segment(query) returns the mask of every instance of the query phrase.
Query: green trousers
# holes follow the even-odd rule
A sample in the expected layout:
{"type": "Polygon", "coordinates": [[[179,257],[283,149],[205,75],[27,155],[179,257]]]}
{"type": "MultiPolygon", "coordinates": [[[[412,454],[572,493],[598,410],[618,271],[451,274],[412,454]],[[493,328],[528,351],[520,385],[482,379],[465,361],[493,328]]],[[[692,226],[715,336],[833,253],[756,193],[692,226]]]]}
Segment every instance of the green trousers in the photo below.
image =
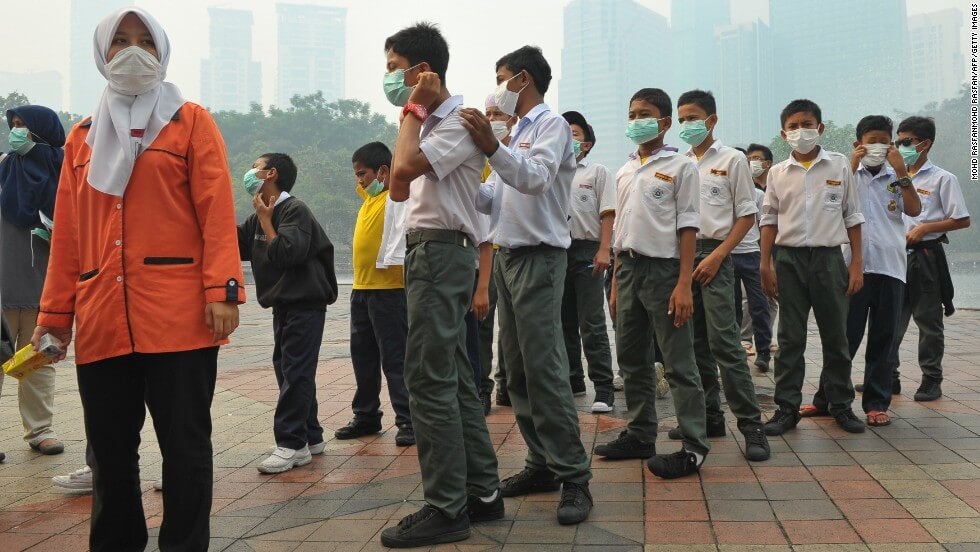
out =
{"type": "Polygon", "coordinates": [[[657,433],[656,390],[656,379],[651,343],[654,333],[664,358],[665,376],[670,385],[679,426],[684,436],[685,449],[705,455],[710,448],[706,433],[705,398],[695,359],[691,324],[687,323],[678,328],[673,324],[674,316],[668,314],[670,296],[677,283],[679,272],[679,260],[633,256],[623,253],[618,256],[616,274],[617,297],[616,316],[616,343],[618,364],[623,374],[628,414],[627,432],[643,442],[654,442],[657,433]]]}
{"type": "Polygon", "coordinates": [[[566,269],[566,253],[563,249],[539,247],[533,250],[499,250],[500,269],[497,273],[498,313],[503,356],[507,371],[507,388],[518,426],[527,445],[526,467],[538,470],[548,469],[561,481],[584,483],[591,479],[590,464],[582,440],[569,379],[568,364],[560,320],[561,303],[566,269]]]}
{"type": "MultiPolygon", "coordinates": [[[[697,365],[705,395],[706,417],[711,423],[724,423],[724,414],[721,408],[719,377],[719,370],[729,408],[738,420],[738,427],[744,433],[761,427],[761,412],[744,350],[739,339],[739,330],[736,320],[733,264],[730,257],[726,257],[712,281],[706,286],[694,281],[692,290],[695,308],[693,319],[694,348],[697,365]]],[[[695,262],[695,267],[721,244],[720,240],[698,240],[695,262]]]]}
{"type": "Polygon", "coordinates": [[[797,412],[802,402],[802,390],[805,374],[805,354],[809,313],[812,307],[822,345],[824,388],[827,397],[829,411],[834,415],[850,409],[854,398],[854,391],[851,381],[851,361],[846,334],[846,322],[849,302],[846,293],[848,285],[848,274],[840,247],[797,248],[780,246],[777,252],[775,266],[777,278],[780,318],[777,336],[780,350],[774,365],[775,401],[780,409],[797,412]]]}
{"type": "Polygon", "coordinates": [[[473,287],[475,255],[473,249],[449,243],[425,241],[410,248],[406,258],[406,289],[408,308],[408,333],[404,377],[410,397],[410,407],[417,444],[425,501],[452,519],[464,512],[468,493],[489,497],[499,486],[496,456],[491,442],[465,347],[466,331],[464,316],[470,307],[473,287]]]}
{"type": "Polygon", "coordinates": [[[599,246],[599,242],[587,240],[573,240],[567,251],[567,267],[561,311],[565,345],[569,363],[570,379],[574,381],[584,381],[585,375],[582,360],[583,347],[588,367],[588,375],[597,392],[604,390],[611,393],[613,389],[612,359],[606,324],[605,301],[602,275],[594,276],[592,265],[599,246]]]}
{"type": "Polygon", "coordinates": [[[898,355],[897,350],[907,331],[910,322],[913,318],[919,331],[918,350],[918,360],[922,375],[939,382],[943,380],[942,363],[945,351],[943,309],[940,291],[940,273],[936,263],[935,252],[926,250],[918,250],[908,254],[907,284],[893,356],[895,377],[898,377],[898,355]]]}

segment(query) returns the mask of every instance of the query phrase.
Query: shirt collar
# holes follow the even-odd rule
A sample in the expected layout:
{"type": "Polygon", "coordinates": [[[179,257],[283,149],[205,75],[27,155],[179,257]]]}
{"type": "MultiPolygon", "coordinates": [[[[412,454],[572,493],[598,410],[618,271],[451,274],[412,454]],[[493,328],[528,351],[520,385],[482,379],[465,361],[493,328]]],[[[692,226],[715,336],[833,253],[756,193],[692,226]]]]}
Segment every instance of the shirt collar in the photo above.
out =
{"type": "MultiPolygon", "coordinates": [[[[646,158],[650,160],[675,154],[679,152],[678,148],[666,144],[654,152],[646,158]]],[[[631,160],[640,160],[640,156],[636,150],[627,157],[631,160]]]]}
{"type": "Polygon", "coordinates": [[[454,109],[463,104],[463,97],[460,95],[455,95],[448,98],[433,111],[430,116],[442,119],[446,118],[454,109]]]}
{"type": "Polygon", "coordinates": [[[930,161],[932,160],[927,160],[925,164],[916,172],[916,175],[921,174],[928,171],[932,169],[936,166],[930,161]]]}
{"type": "Polygon", "coordinates": [[[590,164],[585,159],[581,159],[583,160],[577,162],[577,166],[580,168],[584,168],[588,166],[590,164]]]}
{"type": "MultiPolygon", "coordinates": [[[[717,152],[722,146],[721,140],[715,139],[709,147],[704,153],[701,158],[702,159],[708,155],[708,153],[713,151],[717,152]]],[[[686,153],[686,155],[695,159],[695,160],[699,160],[694,152],[694,147],[690,147],[686,153]]]]}
{"type": "Polygon", "coordinates": [[[519,124],[526,122],[533,122],[541,115],[551,109],[546,104],[542,102],[534,107],[526,113],[524,117],[521,117],[518,123],[519,124]]]}
{"type": "MultiPolygon", "coordinates": [[[[818,156],[811,161],[810,167],[812,168],[818,162],[822,160],[829,160],[829,156],[827,151],[825,147],[820,146],[820,150],[818,156]]],[[[802,163],[797,160],[792,154],[792,151],[788,159],[790,164],[799,166],[803,167],[802,163]]]]}
{"type": "Polygon", "coordinates": [[[284,191],[282,191],[276,201],[274,206],[277,206],[292,196],[288,192],[284,191]]]}
{"type": "Polygon", "coordinates": [[[857,172],[859,173],[863,171],[865,173],[873,180],[883,176],[895,176],[894,170],[887,162],[882,165],[882,167],[877,174],[872,174],[870,170],[864,165],[860,164],[857,172]]]}

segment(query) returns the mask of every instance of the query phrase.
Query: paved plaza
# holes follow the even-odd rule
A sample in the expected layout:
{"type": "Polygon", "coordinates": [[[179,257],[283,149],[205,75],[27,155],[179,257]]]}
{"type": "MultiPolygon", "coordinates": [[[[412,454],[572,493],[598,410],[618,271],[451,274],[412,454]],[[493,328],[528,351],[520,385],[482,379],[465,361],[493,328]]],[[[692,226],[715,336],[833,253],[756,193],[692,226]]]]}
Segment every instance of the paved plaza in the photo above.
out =
{"type": "MultiPolygon", "coordinates": [[[[902,347],[903,394],[892,403],[893,424],[856,435],[844,433],[828,418],[804,419],[796,430],[771,439],[773,459],[750,465],[742,456],[743,441],[729,415],[729,436],[712,440],[712,450],[700,475],[667,482],[652,476],[640,461],[593,461],[595,507],[588,521],[577,526],[560,526],[555,519],[558,492],[506,500],[506,519],[475,525],[471,539],[433,550],[504,551],[783,551],[980,551],[980,311],[960,310],[947,323],[945,398],[931,403],[913,402],[919,374],[914,362],[916,337],[913,329],[902,347]]],[[[415,447],[399,448],[394,445],[394,415],[386,402],[383,434],[354,441],[328,441],[325,453],[303,467],[275,476],[260,475],[254,466],[273,449],[272,418],[278,391],[271,365],[271,312],[258,308],[251,288],[233,344],[221,350],[214,406],[215,475],[211,549],[233,551],[352,551],[381,549],[378,532],[421,506],[422,493],[415,447]]],[[[0,552],[86,550],[91,496],[66,493],[52,487],[50,477],[74,470],[84,464],[84,430],[71,358],[59,365],[55,428],[67,447],[63,455],[46,457],[32,452],[24,441],[16,403],[17,381],[7,380],[0,403],[0,449],[8,454],[0,469],[0,552]]],[[[350,403],[355,386],[348,349],[348,287],[344,286],[338,303],[329,309],[318,374],[319,413],[328,438],[351,418],[350,403]]],[[[521,470],[525,448],[510,408],[495,407],[486,422],[498,453],[501,478],[521,470]]],[[[590,395],[576,399],[585,448],[613,439],[625,425],[625,397],[618,391],[615,411],[602,415],[589,414],[590,395]]],[[[150,528],[161,524],[162,500],[151,484],[161,473],[161,459],[150,423],[144,428],[141,460],[145,511],[150,528]]],[[[819,372],[820,349],[815,326],[811,325],[805,398],[811,397],[819,372]]],[[[672,453],[679,445],[666,440],[666,429],[675,426],[669,398],[657,407],[663,415],[658,450],[672,453]]],[[[771,375],[752,371],[767,416],[773,411],[771,375]]],[[[855,363],[855,381],[860,381],[863,362],[855,363]]],[[[156,549],[156,529],[152,529],[149,549],[156,549]]]]}

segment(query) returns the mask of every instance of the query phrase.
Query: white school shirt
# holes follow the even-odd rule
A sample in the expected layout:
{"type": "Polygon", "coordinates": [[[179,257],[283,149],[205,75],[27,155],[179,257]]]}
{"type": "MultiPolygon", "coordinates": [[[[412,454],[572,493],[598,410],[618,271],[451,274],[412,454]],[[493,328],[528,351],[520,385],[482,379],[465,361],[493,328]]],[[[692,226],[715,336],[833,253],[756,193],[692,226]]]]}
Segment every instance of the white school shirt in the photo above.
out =
{"type": "Polygon", "coordinates": [[[757,210],[753,224],[741,242],[732,250],[732,254],[742,254],[756,252],[760,252],[760,235],[759,224],[762,214],[762,207],[765,193],[761,188],[755,187],[755,199],[757,210]]]}
{"type": "Polygon", "coordinates": [[[601,216],[607,213],[616,211],[616,189],[615,182],[604,165],[596,164],[591,164],[583,160],[578,165],[572,184],[569,214],[570,233],[573,240],[584,240],[599,241],[601,237],[601,216]]]}
{"type": "Polygon", "coordinates": [[[484,164],[484,154],[478,149],[467,130],[462,126],[459,114],[463,101],[462,96],[452,96],[430,114],[422,126],[420,148],[432,167],[432,171],[419,176],[411,183],[407,211],[407,232],[424,229],[441,229],[461,231],[469,236],[474,247],[486,240],[486,235],[482,232],[475,206],[484,164]]]}
{"type": "MultiPolygon", "coordinates": [[[[905,282],[907,271],[907,260],[905,230],[903,219],[904,206],[900,188],[896,183],[897,177],[893,169],[885,163],[875,176],[862,163],[855,174],[855,185],[858,193],[865,222],[862,229],[863,272],[887,276],[905,282]]],[[[849,243],[841,246],[845,256],[845,261],[850,264],[851,253],[849,243]]]]}
{"type": "MultiPolygon", "coordinates": [[[[951,173],[935,165],[928,160],[912,178],[914,186],[919,195],[922,207],[920,215],[916,217],[904,216],[906,230],[910,230],[916,226],[926,223],[938,222],[950,219],[958,220],[970,217],[957,177],[951,173]]],[[[942,237],[943,232],[926,234],[922,240],[930,240],[942,237]]]]}
{"type": "Polygon", "coordinates": [[[760,226],[777,225],[778,229],[775,244],[786,247],[835,247],[849,242],[846,229],[864,223],[849,158],[839,153],[828,151],[822,147],[808,170],[791,156],[786,160],[773,166],[769,173],[760,226]]]}
{"type": "Polygon", "coordinates": [[[569,247],[571,240],[569,230],[568,212],[572,181],[576,170],[576,163],[571,143],[571,132],[564,118],[552,112],[546,104],[542,103],[531,109],[515,126],[508,147],[501,145],[489,159],[493,173],[480,189],[478,209],[492,216],[492,241],[504,249],[543,244],[561,248],[569,247]]]}
{"type": "Polygon", "coordinates": [[[391,266],[403,265],[406,249],[406,226],[407,202],[394,202],[389,195],[386,201],[382,238],[376,262],[376,268],[385,269],[391,266]]]}
{"type": "Polygon", "coordinates": [[[757,212],[758,208],[755,202],[754,186],[752,181],[750,168],[744,154],[736,149],[723,145],[719,140],[715,140],[698,161],[692,147],[686,155],[697,163],[699,172],[700,192],[700,228],[697,235],[698,239],[726,240],[729,235],[736,219],[757,212]]]}
{"type": "Polygon", "coordinates": [[[667,258],[680,258],[677,231],[683,228],[699,228],[699,180],[697,166],[691,159],[672,148],[664,147],[653,154],[642,163],[637,153],[633,153],[616,175],[617,200],[617,214],[614,225],[614,238],[613,247],[616,252],[631,251],[650,257],[667,258]]]}

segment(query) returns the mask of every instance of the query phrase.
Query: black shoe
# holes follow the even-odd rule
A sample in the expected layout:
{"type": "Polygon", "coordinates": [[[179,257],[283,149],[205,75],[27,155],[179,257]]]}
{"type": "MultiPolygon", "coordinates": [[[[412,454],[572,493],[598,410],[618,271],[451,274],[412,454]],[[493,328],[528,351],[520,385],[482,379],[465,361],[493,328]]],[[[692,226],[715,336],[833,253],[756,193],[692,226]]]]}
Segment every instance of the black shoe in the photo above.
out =
{"type": "Polygon", "coordinates": [[[596,391],[594,402],[591,407],[591,413],[607,413],[613,410],[615,399],[614,391],[610,388],[596,391]]]}
{"type": "Polygon", "coordinates": [[[5,453],[1,452],[0,453],[0,463],[4,462],[5,458],[5,453]]]}
{"type": "Polygon", "coordinates": [[[836,415],[835,416],[835,420],[841,428],[850,433],[861,433],[865,432],[865,424],[856,416],[852,410],[849,409],[836,415]]]}
{"type": "Polygon", "coordinates": [[[512,406],[507,390],[505,386],[501,386],[497,392],[495,401],[498,406],[508,407],[512,406]]]}
{"type": "Polygon", "coordinates": [[[356,419],[350,422],[345,426],[335,431],[335,438],[343,440],[352,439],[367,435],[379,433],[382,428],[379,421],[360,421],[356,419]]]}
{"type": "Polygon", "coordinates": [[[513,497],[536,493],[555,491],[560,488],[560,483],[555,479],[554,474],[547,470],[535,470],[528,468],[524,468],[520,473],[502,480],[500,490],[503,497],[513,497]]]}
{"type": "Polygon", "coordinates": [[[581,396],[586,394],[586,386],[584,381],[571,381],[571,387],[573,396],[581,396]]]}
{"type": "Polygon", "coordinates": [[[594,454],[610,459],[646,459],[656,454],[655,443],[644,443],[624,430],[619,435],[616,439],[607,443],[601,445],[597,445],[594,449],[594,454]]]}
{"type": "Polygon", "coordinates": [[[489,415],[491,408],[491,394],[488,392],[480,392],[480,401],[483,408],[483,412],[485,416],[489,415]]]}
{"type": "Polygon", "coordinates": [[[914,396],[914,400],[918,402],[925,402],[937,400],[942,397],[941,382],[934,379],[924,376],[920,385],[914,396]]]}
{"type": "Polygon", "coordinates": [[[787,431],[796,427],[800,420],[800,416],[798,412],[789,411],[779,408],[773,415],[764,425],[764,431],[767,436],[776,436],[781,435],[787,431]]]}
{"type": "Polygon", "coordinates": [[[769,371],[771,358],[771,353],[766,351],[758,353],[757,357],[754,363],[755,366],[760,372],[765,373],[769,371]]]}
{"type": "Polygon", "coordinates": [[[504,517],[505,511],[503,497],[501,492],[497,491],[495,499],[490,502],[485,502],[475,495],[469,495],[467,499],[467,512],[471,523],[489,521],[500,519],[504,517]]]}
{"type": "Polygon", "coordinates": [[[577,524],[583,521],[588,517],[593,505],[593,500],[589,488],[588,483],[581,484],[570,482],[564,482],[562,485],[562,490],[557,512],[557,518],[560,524],[565,525],[577,524]]]}
{"type": "Polygon", "coordinates": [[[403,425],[399,427],[395,437],[395,445],[401,447],[408,447],[416,444],[413,426],[409,425],[403,425]]]}
{"type": "Polygon", "coordinates": [[[455,542],[467,539],[470,535],[470,520],[465,513],[460,515],[455,519],[450,519],[435,508],[427,504],[422,509],[401,519],[397,526],[387,528],[381,532],[381,545],[392,548],[405,548],[436,545],[437,544],[455,542]]]}
{"type": "Polygon", "coordinates": [[[865,387],[863,383],[859,384],[855,384],[854,387],[855,392],[859,393],[863,393],[865,389],[865,387]]]}
{"type": "Polygon", "coordinates": [[[657,455],[650,458],[647,462],[648,469],[654,474],[663,479],[673,479],[682,477],[696,473],[700,467],[694,454],[682,448],[680,451],[669,455],[657,455]]]}
{"type": "Polygon", "coordinates": [[[745,442],[745,449],[744,456],[747,460],[757,462],[765,461],[769,459],[771,455],[771,450],[765,434],[761,427],[757,427],[744,434],[745,442]]]}
{"type": "MultiPolygon", "coordinates": [[[[707,421],[706,430],[707,437],[712,438],[725,437],[727,434],[727,428],[723,419],[719,422],[715,422],[707,421]]],[[[679,427],[675,427],[668,432],[669,439],[674,440],[683,440],[683,435],[679,427]]]]}

